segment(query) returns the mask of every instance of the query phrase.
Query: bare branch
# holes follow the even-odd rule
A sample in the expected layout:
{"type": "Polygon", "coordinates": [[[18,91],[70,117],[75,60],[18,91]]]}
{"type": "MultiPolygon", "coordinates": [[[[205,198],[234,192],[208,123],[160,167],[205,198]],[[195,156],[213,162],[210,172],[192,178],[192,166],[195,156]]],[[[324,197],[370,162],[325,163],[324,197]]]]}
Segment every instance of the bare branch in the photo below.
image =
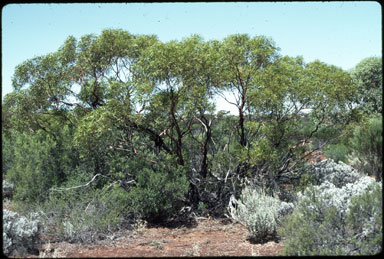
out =
{"type": "Polygon", "coordinates": [[[52,188],[49,190],[56,191],[65,191],[73,189],[75,189],[88,186],[90,184],[95,180],[97,176],[99,176],[106,177],[100,174],[96,174],[89,182],[83,185],[76,186],[67,188],[52,188]]]}

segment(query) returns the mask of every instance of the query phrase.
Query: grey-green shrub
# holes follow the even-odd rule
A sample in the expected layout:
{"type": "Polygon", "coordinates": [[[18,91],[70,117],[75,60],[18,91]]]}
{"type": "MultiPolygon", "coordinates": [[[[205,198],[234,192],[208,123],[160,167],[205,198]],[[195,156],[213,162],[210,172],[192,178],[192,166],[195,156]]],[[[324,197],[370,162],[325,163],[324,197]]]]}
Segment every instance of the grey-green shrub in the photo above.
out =
{"type": "Polygon", "coordinates": [[[61,191],[52,191],[49,198],[40,208],[44,213],[45,216],[42,219],[44,223],[44,231],[54,235],[61,240],[72,242],[90,243],[96,240],[101,236],[106,235],[115,230],[118,230],[118,226],[128,213],[126,207],[128,203],[126,191],[117,184],[101,189],[96,189],[91,186],[61,191]],[[52,231],[58,229],[58,232],[52,231]]]}
{"type": "Polygon", "coordinates": [[[29,253],[35,249],[35,245],[38,239],[39,235],[40,222],[38,214],[32,213],[29,218],[24,217],[19,215],[15,212],[7,210],[3,210],[3,251],[5,255],[10,256],[20,256],[29,253]]]}
{"type": "Polygon", "coordinates": [[[294,211],[295,205],[294,207],[294,203],[281,201],[280,206],[278,212],[279,219],[281,219],[286,216],[290,214],[294,211]]]}
{"type": "Polygon", "coordinates": [[[268,196],[261,188],[247,186],[243,190],[239,200],[230,202],[230,209],[235,213],[232,213],[236,220],[240,221],[247,227],[250,232],[250,239],[255,242],[263,242],[276,237],[276,231],[280,218],[291,212],[293,208],[292,204],[286,203],[282,203],[277,197],[268,196]],[[236,207],[232,204],[233,202],[237,203],[236,207]]]}
{"type": "Polygon", "coordinates": [[[347,184],[348,183],[352,183],[361,177],[360,173],[353,168],[346,164],[341,161],[337,163],[331,159],[327,159],[319,162],[312,165],[308,168],[312,182],[316,185],[320,185],[321,183],[328,182],[333,184],[339,188],[347,184]]]}
{"type": "Polygon", "coordinates": [[[382,211],[383,211],[382,188],[381,184],[371,184],[362,194],[352,197],[350,207],[346,217],[346,222],[350,229],[350,245],[349,250],[352,254],[371,255],[376,254],[382,251],[383,239],[382,228],[383,218],[382,211]]]}
{"type": "Polygon", "coordinates": [[[281,229],[279,233],[285,240],[284,254],[289,255],[344,255],[363,254],[368,251],[370,255],[376,253],[381,249],[378,245],[378,236],[382,236],[382,226],[380,214],[382,210],[381,184],[369,177],[362,177],[353,183],[349,183],[339,188],[327,181],[319,186],[308,187],[306,190],[298,195],[298,201],[294,212],[283,220],[281,229]],[[355,212],[360,208],[356,206],[363,206],[365,209],[359,214],[355,212]],[[369,194],[371,189],[376,190],[373,194],[369,194]],[[371,198],[356,198],[359,197],[365,197],[364,194],[371,198]],[[360,205],[358,201],[364,201],[360,205]]]}
{"type": "Polygon", "coordinates": [[[12,198],[14,190],[14,184],[10,183],[7,181],[3,180],[2,183],[3,183],[2,188],[3,198],[12,198]]]}

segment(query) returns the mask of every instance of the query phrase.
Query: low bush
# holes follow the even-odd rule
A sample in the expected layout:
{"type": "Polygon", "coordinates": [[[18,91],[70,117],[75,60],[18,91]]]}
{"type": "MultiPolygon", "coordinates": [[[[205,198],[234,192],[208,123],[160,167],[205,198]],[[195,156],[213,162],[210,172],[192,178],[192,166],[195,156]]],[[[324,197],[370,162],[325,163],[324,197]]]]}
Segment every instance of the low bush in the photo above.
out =
{"type": "Polygon", "coordinates": [[[153,169],[142,167],[135,172],[135,178],[128,183],[120,179],[111,183],[107,176],[92,177],[93,181],[85,187],[85,183],[89,183],[91,176],[81,173],[73,174],[68,181],[59,188],[52,188],[49,197],[39,208],[44,214],[44,231],[49,234],[54,235],[59,239],[74,242],[89,243],[113,232],[126,228],[130,228],[131,223],[136,219],[144,219],[148,221],[164,220],[182,207],[184,194],[188,191],[188,182],[182,170],[162,171],[158,168],[153,169]],[[103,187],[99,187],[101,181],[103,187]]]}
{"type": "Polygon", "coordinates": [[[128,202],[129,210],[134,213],[138,217],[140,217],[150,222],[154,222],[163,221],[179,210],[184,204],[183,199],[188,190],[189,184],[184,172],[182,168],[174,169],[172,171],[168,172],[159,168],[156,171],[148,168],[142,168],[144,169],[137,173],[137,177],[135,185],[130,190],[128,194],[128,202]]]}
{"type": "Polygon", "coordinates": [[[14,184],[10,183],[7,181],[3,180],[2,183],[2,188],[3,198],[10,198],[8,199],[12,198],[14,191],[14,184]]]}
{"type": "Polygon", "coordinates": [[[128,197],[126,191],[116,184],[108,186],[102,189],[96,189],[90,186],[71,190],[59,191],[52,191],[48,200],[40,208],[44,213],[45,217],[43,219],[45,232],[54,235],[61,240],[65,240],[71,242],[77,242],[88,243],[98,239],[102,236],[106,235],[113,231],[118,230],[120,224],[128,213],[127,211],[128,197]]]}
{"type": "Polygon", "coordinates": [[[382,251],[382,239],[383,235],[382,229],[383,217],[382,213],[383,209],[382,192],[382,188],[381,184],[371,184],[362,194],[352,197],[350,207],[346,219],[347,226],[349,227],[349,233],[350,243],[348,249],[351,254],[364,255],[371,255],[376,254],[382,251]]]}
{"type": "Polygon", "coordinates": [[[17,135],[14,142],[14,149],[12,166],[10,165],[7,171],[7,179],[15,186],[14,199],[20,201],[31,204],[32,203],[43,201],[47,195],[47,190],[59,182],[60,178],[60,169],[55,155],[54,155],[57,149],[57,144],[53,138],[40,132],[39,132],[34,135],[22,134],[17,135]]]}
{"type": "Polygon", "coordinates": [[[349,152],[349,150],[347,146],[343,144],[331,144],[324,149],[324,155],[328,158],[333,159],[336,163],[340,161],[346,163],[348,159],[347,156],[349,152]]]}
{"type": "Polygon", "coordinates": [[[353,183],[361,177],[360,173],[353,168],[346,164],[340,161],[337,163],[331,159],[327,159],[311,165],[305,169],[307,173],[306,175],[309,179],[305,180],[311,185],[319,185],[325,182],[331,183],[339,188],[349,183],[353,183]]]}
{"type": "Polygon", "coordinates": [[[281,219],[293,211],[293,204],[280,201],[278,198],[267,195],[262,189],[250,187],[245,187],[242,192],[241,196],[239,200],[231,200],[229,208],[233,217],[244,224],[250,232],[250,239],[254,242],[264,242],[277,237],[277,227],[281,219]]]}
{"type": "Polygon", "coordinates": [[[368,254],[374,254],[381,251],[382,224],[381,219],[382,207],[381,184],[376,182],[371,177],[363,177],[353,183],[349,183],[338,189],[334,184],[327,181],[319,186],[308,187],[306,190],[298,195],[298,201],[294,212],[283,220],[279,233],[285,241],[284,254],[289,255],[341,255],[368,254]]]}
{"type": "Polygon", "coordinates": [[[28,218],[21,216],[14,212],[6,210],[3,210],[3,251],[5,255],[10,256],[21,256],[27,253],[33,253],[36,251],[35,247],[37,240],[38,242],[39,234],[40,222],[38,214],[30,214],[30,217],[28,218]]]}
{"type": "Polygon", "coordinates": [[[356,127],[350,140],[353,152],[349,155],[349,159],[354,165],[357,168],[361,171],[369,175],[374,175],[379,182],[382,177],[383,166],[382,168],[383,161],[382,146],[383,141],[382,136],[383,125],[382,120],[382,114],[379,114],[370,118],[360,126],[356,127]]]}

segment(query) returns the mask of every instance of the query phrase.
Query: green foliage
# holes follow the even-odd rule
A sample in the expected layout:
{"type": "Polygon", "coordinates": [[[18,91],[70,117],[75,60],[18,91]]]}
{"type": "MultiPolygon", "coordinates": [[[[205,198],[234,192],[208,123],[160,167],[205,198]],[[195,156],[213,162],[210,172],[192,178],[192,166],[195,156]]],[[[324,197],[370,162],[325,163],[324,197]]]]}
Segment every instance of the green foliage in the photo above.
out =
{"type": "Polygon", "coordinates": [[[12,132],[12,134],[3,135],[3,151],[7,154],[11,154],[7,166],[5,173],[9,181],[15,185],[15,192],[14,199],[28,203],[32,203],[44,200],[47,196],[47,191],[52,187],[60,184],[65,181],[67,176],[77,165],[77,151],[73,148],[72,141],[72,131],[70,126],[61,124],[60,128],[56,128],[55,135],[51,135],[41,130],[37,131],[33,134],[12,132]]]}
{"type": "Polygon", "coordinates": [[[10,136],[3,133],[5,132],[2,132],[2,175],[3,177],[7,174],[8,170],[12,167],[14,155],[14,151],[13,138],[10,136]]]}
{"type": "Polygon", "coordinates": [[[350,140],[351,144],[351,148],[353,152],[351,156],[352,159],[356,159],[358,161],[354,161],[354,165],[359,169],[369,175],[374,175],[379,181],[382,177],[382,165],[383,161],[382,152],[382,129],[383,131],[382,116],[372,117],[360,126],[357,126],[354,130],[352,138],[350,140]]]}
{"type": "Polygon", "coordinates": [[[332,144],[334,145],[329,145],[324,149],[324,153],[325,157],[332,159],[336,162],[342,161],[342,162],[346,163],[347,161],[347,156],[350,151],[346,145],[344,144],[332,144]]]}
{"type": "Polygon", "coordinates": [[[137,172],[136,184],[129,192],[129,207],[137,216],[142,217],[149,221],[163,221],[180,209],[183,204],[183,199],[189,187],[188,182],[183,169],[179,167],[169,170],[158,168],[154,170],[150,168],[144,168],[137,172]]]}
{"type": "Polygon", "coordinates": [[[207,204],[203,203],[204,202],[199,202],[198,207],[197,205],[197,210],[199,211],[201,215],[206,216],[208,212],[208,208],[207,204]]]}
{"type": "Polygon", "coordinates": [[[56,151],[57,144],[52,137],[48,136],[43,132],[38,132],[35,135],[19,134],[15,137],[13,163],[7,174],[9,181],[15,185],[15,193],[14,198],[28,203],[32,203],[37,201],[44,200],[47,195],[47,191],[53,186],[59,184],[63,177],[60,173],[61,171],[60,165],[58,162],[59,155],[56,151]]]}
{"type": "Polygon", "coordinates": [[[350,73],[352,78],[358,89],[358,93],[356,96],[356,100],[359,105],[363,111],[368,114],[377,113],[382,113],[382,97],[383,93],[382,86],[382,57],[370,57],[362,60],[350,73]]]}

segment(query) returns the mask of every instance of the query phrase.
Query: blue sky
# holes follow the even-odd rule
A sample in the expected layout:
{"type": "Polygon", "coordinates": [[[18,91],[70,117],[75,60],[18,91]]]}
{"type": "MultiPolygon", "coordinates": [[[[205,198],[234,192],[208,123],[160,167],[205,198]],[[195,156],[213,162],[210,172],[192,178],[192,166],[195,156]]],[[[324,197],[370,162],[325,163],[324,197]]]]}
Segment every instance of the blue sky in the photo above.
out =
{"type": "Polygon", "coordinates": [[[22,62],[33,57],[56,51],[70,34],[78,38],[86,34],[92,33],[99,35],[102,30],[108,28],[122,29],[134,34],[156,34],[161,41],[179,40],[192,34],[199,34],[206,40],[215,39],[219,40],[231,34],[246,33],[251,36],[264,35],[273,39],[283,55],[295,56],[301,55],[307,63],[316,59],[349,70],[366,57],[375,56],[381,57],[382,49],[381,8],[380,3],[373,2],[258,2],[170,3],[60,4],[10,4],[3,7],[2,12],[2,96],[12,91],[11,80],[15,67],[22,62]]]}

